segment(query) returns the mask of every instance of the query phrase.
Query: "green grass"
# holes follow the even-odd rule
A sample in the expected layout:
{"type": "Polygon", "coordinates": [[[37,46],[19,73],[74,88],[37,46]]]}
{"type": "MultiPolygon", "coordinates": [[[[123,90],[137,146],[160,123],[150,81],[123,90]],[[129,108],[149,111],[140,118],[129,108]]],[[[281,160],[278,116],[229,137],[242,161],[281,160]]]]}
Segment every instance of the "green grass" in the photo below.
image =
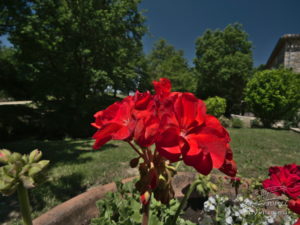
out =
{"type": "Polygon", "coordinates": [[[267,176],[269,167],[275,165],[281,165],[293,163],[300,164],[300,134],[292,131],[269,129],[231,129],[229,130],[232,141],[231,145],[238,168],[239,173],[243,176],[248,177],[267,176]]]}
{"type": "MultiPolygon", "coordinates": [[[[58,204],[69,199],[78,194],[83,192],[90,187],[99,184],[103,184],[111,182],[115,180],[130,176],[128,161],[136,155],[134,151],[130,149],[129,145],[123,142],[111,142],[97,151],[91,149],[94,140],[73,140],[54,141],[44,141],[28,140],[1,144],[0,148],[6,148],[23,153],[27,153],[36,148],[42,150],[44,154],[43,158],[51,160],[50,175],[52,180],[29,192],[35,217],[48,210],[58,204]]],[[[234,157],[237,162],[239,173],[243,176],[248,177],[267,176],[269,167],[273,165],[282,165],[290,163],[295,163],[300,164],[300,134],[290,131],[266,129],[243,129],[229,129],[232,141],[231,146],[234,153],[234,157]]],[[[0,197],[0,223],[1,223],[14,217],[14,212],[18,212],[18,204],[16,200],[16,195],[8,197],[0,197]]],[[[179,170],[186,170],[193,171],[193,169],[185,167],[182,163],[179,170]]]]}

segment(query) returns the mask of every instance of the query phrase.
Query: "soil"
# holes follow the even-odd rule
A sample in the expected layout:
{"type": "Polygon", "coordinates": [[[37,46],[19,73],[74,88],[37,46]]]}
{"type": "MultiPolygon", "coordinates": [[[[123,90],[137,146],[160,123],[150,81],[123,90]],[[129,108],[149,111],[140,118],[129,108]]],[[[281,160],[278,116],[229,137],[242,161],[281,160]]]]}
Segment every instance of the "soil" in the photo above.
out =
{"type": "MultiPolygon", "coordinates": [[[[184,213],[185,214],[181,215],[181,218],[188,220],[197,224],[199,223],[199,220],[201,220],[203,214],[204,202],[208,200],[207,196],[206,198],[201,197],[195,190],[191,195],[187,202],[187,204],[184,208],[184,213]]],[[[188,186],[182,191],[185,192],[188,190],[189,186],[188,186]]]]}

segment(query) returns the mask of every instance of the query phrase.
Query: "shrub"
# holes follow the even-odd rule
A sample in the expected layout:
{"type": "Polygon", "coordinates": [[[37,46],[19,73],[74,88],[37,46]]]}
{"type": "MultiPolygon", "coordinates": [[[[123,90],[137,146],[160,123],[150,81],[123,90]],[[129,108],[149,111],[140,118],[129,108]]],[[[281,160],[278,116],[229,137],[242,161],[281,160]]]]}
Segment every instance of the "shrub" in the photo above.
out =
{"type": "Polygon", "coordinates": [[[253,119],[255,120],[251,120],[250,124],[251,128],[261,128],[262,126],[262,124],[259,119],[253,119]]]}
{"type": "Polygon", "coordinates": [[[226,117],[222,115],[223,116],[219,117],[219,120],[223,127],[224,126],[225,128],[229,128],[231,126],[231,122],[230,119],[229,119],[226,117]]]}
{"type": "Polygon", "coordinates": [[[234,117],[231,122],[232,122],[232,127],[235,128],[240,128],[244,127],[243,121],[241,119],[234,117]]]}
{"type": "Polygon", "coordinates": [[[205,103],[207,108],[207,113],[219,118],[221,116],[225,113],[226,107],[226,99],[216,96],[215,97],[211,97],[206,100],[205,99],[205,103]]]}
{"type": "Polygon", "coordinates": [[[277,69],[275,70],[267,70],[256,72],[253,77],[248,83],[245,90],[245,100],[252,111],[255,115],[260,118],[262,122],[265,127],[270,127],[276,121],[285,119],[289,120],[294,117],[295,114],[300,106],[300,74],[293,73],[292,71],[285,69],[277,69]]]}

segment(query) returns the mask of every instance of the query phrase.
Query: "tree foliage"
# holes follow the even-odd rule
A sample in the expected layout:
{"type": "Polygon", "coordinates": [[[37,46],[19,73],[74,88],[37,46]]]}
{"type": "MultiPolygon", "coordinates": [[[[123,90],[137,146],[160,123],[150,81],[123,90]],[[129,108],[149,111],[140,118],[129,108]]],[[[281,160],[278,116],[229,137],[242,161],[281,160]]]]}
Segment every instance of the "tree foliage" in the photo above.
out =
{"type": "Polygon", "coordinates": [[[215,97],[211,97],[205,100],[205,104],[207,109],[207,113],[212,115],[218,118],[224,114],[226,110],[226,99],[216,96],[215,97]]]}
{"type": "Polygon", "coordinates": [[[194,92],[195,88],[194,76],[192,71],[188,64],[187,60],[184,57],[184,53],[180,50],[176,50],[173,46],[169,44],[164,40],[158,40],[154,45],[153,49],[146,57],[147,68],[147,72],[151,80],[156,80],[161,77],[165,77],[171,80],[173,86],[173,90],[180,91],[185,91],[194,92]]]}
{"type": "Polygon", "coordinates": [[[15,49],[6,47],[0,47],[0,89],[2,93],[3,96],[6,96],[6,98],[12,98],[18,100],[22,100],[29,99],[31,91],[30,86],[31,82],[23,76],[22,71],[21,73],[19,65],[17,62],[15,58],[16,53],[15,49]]]}
{"type": "Polygon", "coordinates": [[[291,70],[284,69],[268,70],[256,72],[251,80],[249,81],[245,90],[245,100],[254,114],[261,119],[262,122],[265,127],[269,127],[275,122],[279,120],[287,119],[291,119],[295,114],[300,107],[300,74],[293,73],[291,70]]]}
{"type": "Polygon", "coordinates": [[[248,78],[251,76],[252,64],[252,59],[251,42],[248,41],[248,36],[240,24],[235,24],[233,25],[229,25],[223,30],[208,30],[200,37],[196,40],[196,57],[194,60],[197,79],[197,95],[201,98],[205,99],[209,97],[218,96],[227,99],[227,113],[237,111],[242,99],[242,94],[248,78]]]}
{"type": "Polygon", "coordinates": [[[135,89],[134,79],[137,75],[135,65],[141,55],[142,47],[141,39],[145,32],[144,18],[138,10],[139,0],[78,0],[74,1],[68,0],[22,0],[18,1],[3,1],[0,6],[3,10],[0,21],[2,23],[0,27],[2,35],[8,32],[10,41],[16,50],[16,60],[26,79],[32,81],[32,99],[49,111],[55,110],[66,116],[72,113],[73,117],[63,119],[70,121],[64,125],[67,127],[85,116],[88,110],[87,102],[97,96],[104,93],[105,89],[110,85],[116,90],[128,91],[135,89]]]}

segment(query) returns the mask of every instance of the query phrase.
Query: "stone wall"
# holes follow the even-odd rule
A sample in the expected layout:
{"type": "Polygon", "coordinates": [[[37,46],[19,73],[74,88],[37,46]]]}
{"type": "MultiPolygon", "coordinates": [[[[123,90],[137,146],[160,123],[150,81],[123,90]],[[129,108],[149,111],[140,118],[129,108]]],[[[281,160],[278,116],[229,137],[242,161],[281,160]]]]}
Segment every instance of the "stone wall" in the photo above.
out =
{"type": "Polygon", "coordinates": [[[289,68],[293,69],[294,72],[296,72],[300,73],[300,34],[286,34],[281,37],[275,47],[266,65],[267,69],[277,68],[281,66],[281,65],[285,67],[285,68],[289,68]]]}
{"type": "Polygon", "coordinates": [[[287,41],[286,46],[285,56],[284,65],[285,68],[292,68],[293,70],[294,71],[300,73],[300,40],[289,40],[291,41],[287,41]]]}

